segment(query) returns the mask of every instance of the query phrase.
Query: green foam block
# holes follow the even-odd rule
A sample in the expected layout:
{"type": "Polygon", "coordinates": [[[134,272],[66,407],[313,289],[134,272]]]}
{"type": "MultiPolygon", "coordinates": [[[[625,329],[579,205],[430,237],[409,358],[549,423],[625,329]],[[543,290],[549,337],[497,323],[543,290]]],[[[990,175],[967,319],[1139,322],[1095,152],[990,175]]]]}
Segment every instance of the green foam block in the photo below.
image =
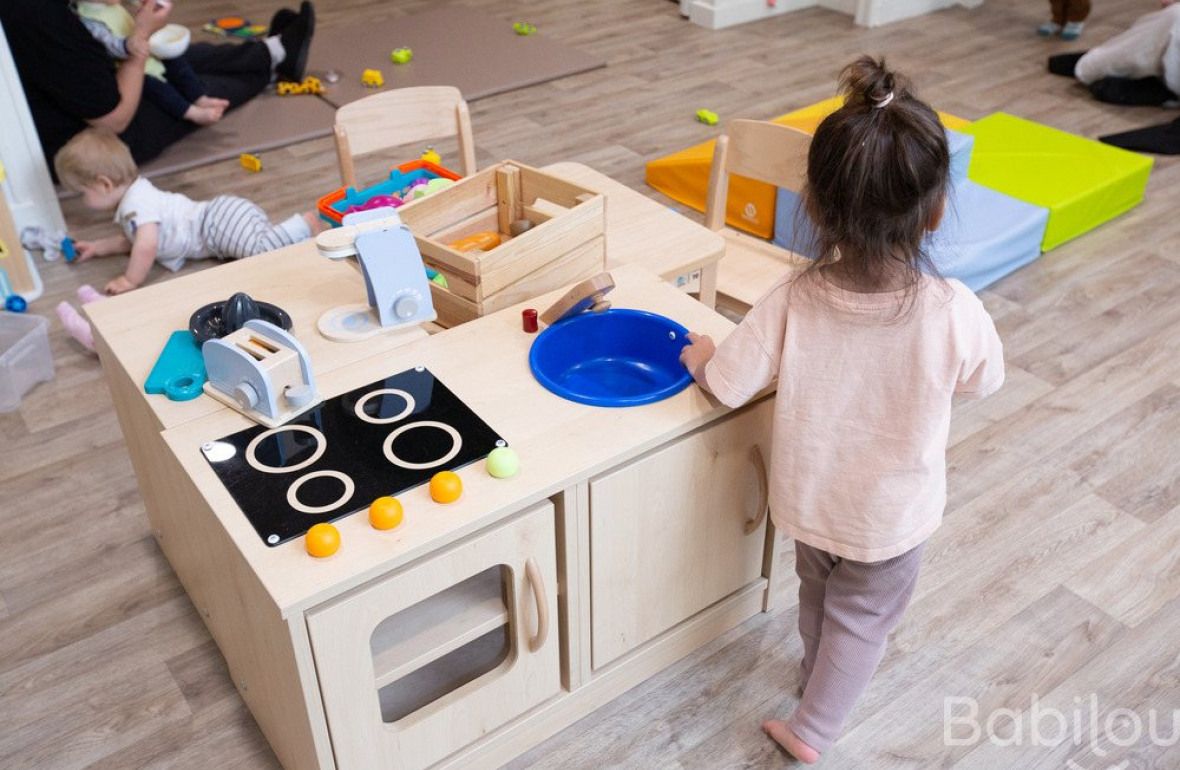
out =
{"type": "Polygon", "coordinates": [[[1124,213],[1142,201],[1153,162],[1151,158],[1003,113],[994,113],[959,130],[976,137],[968,175],[973,181],[1028,203],[1048,208],[1050,213],[1041,249],[1048,251],[1124,213]]]}

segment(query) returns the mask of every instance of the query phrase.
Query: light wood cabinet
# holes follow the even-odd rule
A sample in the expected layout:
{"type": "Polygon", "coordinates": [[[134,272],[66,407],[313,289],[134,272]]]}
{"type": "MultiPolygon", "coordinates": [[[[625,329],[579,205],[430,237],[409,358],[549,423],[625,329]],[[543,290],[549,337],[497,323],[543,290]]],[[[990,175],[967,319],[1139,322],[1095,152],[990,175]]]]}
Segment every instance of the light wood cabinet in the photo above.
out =
{"type": "Polygon", "coordinates": [[[601,668],[718,601],[761,579],[766,535],[767,483],[764,456],[768,456],[772,401],[768,399],[729,418],[661,448],[642,459],[590,480],[590,515],[592,668],[601,668]]]}
{"type": "Polygon", "coordinates": [[[306,614],[311,643],[336,760],[341,768],[425,768],[443,759],[457,747],[470,744],[560,692],[557,616],[556,548],[553,505],[547,501],[512,520],[409,569],[380,580],[306,614]]]}

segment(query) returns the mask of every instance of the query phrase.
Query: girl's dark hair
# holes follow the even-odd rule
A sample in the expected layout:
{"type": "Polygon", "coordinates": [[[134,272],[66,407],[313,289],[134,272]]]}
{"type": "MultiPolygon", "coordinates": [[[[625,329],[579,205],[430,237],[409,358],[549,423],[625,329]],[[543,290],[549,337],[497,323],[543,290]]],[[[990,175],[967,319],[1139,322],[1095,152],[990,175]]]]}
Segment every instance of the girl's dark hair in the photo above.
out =
{"type": "Polygon", "coordinates": [[[938,275],[923,247],[923,239],[944,203],[949,175],[949,155],[946,135],[934,110],[912,95],[907,82],[885,68],[885,61],[863,56],[846,67],[841,74],[841,89],[846,103],[819,124],[810,146],[803,207],[813,223],[812,253],[818,257],[811,270],[829,266],[869,287],[882,285],[903,269],[908,287],[916,287],[922,272],[938,275]]]}

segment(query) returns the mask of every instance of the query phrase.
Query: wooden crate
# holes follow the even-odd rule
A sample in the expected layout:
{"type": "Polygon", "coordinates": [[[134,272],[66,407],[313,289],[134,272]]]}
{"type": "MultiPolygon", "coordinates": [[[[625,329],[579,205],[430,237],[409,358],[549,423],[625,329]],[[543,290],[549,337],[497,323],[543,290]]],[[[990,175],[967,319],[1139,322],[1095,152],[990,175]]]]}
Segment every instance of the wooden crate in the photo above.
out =
{"type": "Polygon", "coordinates": [[[430,284],[440,326],[450,327],[592,276],[605,269],[605,196],[514,161],[504,161],[457,182],[454,186],[401,207],[398,212],[415,237],[425,263],[446,277],[448,288],[430,284]],[[461,252],[449,246],[460,239],[483,231],[498,231],[502,244],[486,251],[461,252]],[[509,224],[518,219],[529,219],[535,226],[515,237],[508,236],[509,224]]]}

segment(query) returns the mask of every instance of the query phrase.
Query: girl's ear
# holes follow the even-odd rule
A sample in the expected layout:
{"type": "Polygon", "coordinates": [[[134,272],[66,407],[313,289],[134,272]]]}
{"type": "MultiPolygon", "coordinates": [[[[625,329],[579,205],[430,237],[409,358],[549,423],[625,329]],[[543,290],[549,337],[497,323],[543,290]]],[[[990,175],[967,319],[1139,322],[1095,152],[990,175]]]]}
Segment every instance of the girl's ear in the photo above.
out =
{"type": "Polygon", "coordinates": [[[108,177],[104,175],[98,175],[95,179],[93,184],[104,193],[108,193],[113,190],[115,186],[112,180],[108,177]]]}
{"type": "Polygon", "coordinates": [[[927,225],[927,231],[932,232],[936,231],[942,222],[945,213],[946,205],[946,196],[944,195],[940,200],[938,204],[932,211],[930,219],[927,225]]]}

